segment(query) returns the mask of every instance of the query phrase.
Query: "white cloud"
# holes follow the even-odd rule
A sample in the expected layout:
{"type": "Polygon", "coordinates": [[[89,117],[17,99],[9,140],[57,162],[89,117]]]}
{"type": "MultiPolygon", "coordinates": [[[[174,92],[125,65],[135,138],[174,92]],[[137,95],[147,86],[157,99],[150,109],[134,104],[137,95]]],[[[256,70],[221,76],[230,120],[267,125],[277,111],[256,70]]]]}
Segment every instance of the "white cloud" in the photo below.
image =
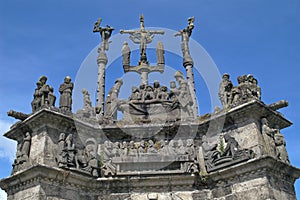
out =
{"type": "Polygon", "coordinates": [[[1,189],[0,190],[0,200],[6,200],[7,199],[7,195],[5,191],[1,189]]]}
{"type": "Polygon", "coordinates": [[[0,120],[0,134],[1,132],[0,139],[0,158],[4,159],[8,159],[10,163],[14,163],[13,162],[15,158],[16,150],[17,147],[15,146],[17,145],[16,141],[9,139],[3,136],[2,134],[9,130],[9,129],[12,124],[13,123],[4,120],[0,120]]]}

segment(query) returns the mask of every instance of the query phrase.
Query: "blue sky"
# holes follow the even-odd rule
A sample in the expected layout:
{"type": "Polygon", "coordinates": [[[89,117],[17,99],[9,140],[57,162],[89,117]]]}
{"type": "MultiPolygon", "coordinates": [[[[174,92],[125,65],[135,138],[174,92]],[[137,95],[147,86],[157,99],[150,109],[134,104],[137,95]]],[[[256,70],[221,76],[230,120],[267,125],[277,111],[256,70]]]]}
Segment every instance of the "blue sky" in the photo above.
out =
{"type": "MultiPolygon", "coordinates": [[[[30,104],[36,82],[41,75],[48,75],[48,83],[53,86],[58,97],[57,89],[65,76],[69,75],[74,79],[84,59],[100,41],[99,35],[92,33],[93,24],[99,17],[103,18],[102,26],[108,24],[116,29],[113,34],[117,34],[120,29],[130,29],[139,27],[139,15],[144,13],[146,27],[161,27],[175,30],[179,30],[185,27],[188,17],[195,16],[195,27],[192,38],[200,44],[208,53],[221,73],[231,73],[231,79],[236,85],[236,77],[243,74],[252,74],[257,78],[262,89],[262,99],[267,105],[282,99],[289,100],[290,106],[280,110],[294,125],[281,131],[287,140],[287,148],[291,162],[295,166],[300,167],[299,141],[300,117],[298,113],[300,109],[300,95],[298,85],[300,55],[299,57],[300,41],[300,1],[295,0],[277,1],[247,0],[243,1],[233,0],[224,1],[216,0],[196,0],[184,1],[174,0],[170,1],[164,0],[117,0],[105,1],[99,0],[81,1],[69,1],[1,0],[0,5],[0,100],[0,125],[1,135],[15,120],[6,116],[6,112],[10,109],[30,113],[31,109],[30,104]]],[[[0,178],[7,177],[10,173],[12,160],[14,156],[14,144],[0,136],[0,178]]],[[[209,94],[202,76],[196,76],[197,93],[201,115],[211,111],[209,94]]],[[[107,76],[114,77],[106,79],[108,91],[116,77],[122,76],[121,59],[113,62],[107,76]]],[[[177,69],[183,70],[180,59],[170,59],[166,58],[166,63],[177,69]]],[[[300,198],[300,184],[298,180],[296,186],[298,197],[300,198]]],[[[208,66],[198,66],[203,69],[208,66]]],[[[180,43],[178,37],[178,48],[180,43]]]]}

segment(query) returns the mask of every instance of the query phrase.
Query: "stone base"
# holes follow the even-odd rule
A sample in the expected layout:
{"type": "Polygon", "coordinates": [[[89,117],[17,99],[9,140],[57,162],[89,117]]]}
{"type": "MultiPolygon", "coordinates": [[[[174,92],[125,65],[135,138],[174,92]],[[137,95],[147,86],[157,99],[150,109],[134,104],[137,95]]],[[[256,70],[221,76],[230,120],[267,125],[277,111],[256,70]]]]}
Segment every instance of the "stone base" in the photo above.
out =
{"type": "Polygon", "coordinates": [[[164,199],[182,199],[186,200],[199,199],[286,199],[295,199],[294,181],[300,174],[300,170],[269,157],[265,157],[258,159],[252,159],[245,163],[239,164],[226,169],[211,173],[206,176],[192,175],[183,173],[155,174],[140,174],[134,173],[114,178],[100,178],[96,179],[80,173],[66,170],[38,165],[5,179],[1,180],[0,185],[8,194],[8,199],[29,199],[34,200],[47,199],[58,200],[62,199],[83,200],[120,200],[129,199],[133,200],[164,199]]]}

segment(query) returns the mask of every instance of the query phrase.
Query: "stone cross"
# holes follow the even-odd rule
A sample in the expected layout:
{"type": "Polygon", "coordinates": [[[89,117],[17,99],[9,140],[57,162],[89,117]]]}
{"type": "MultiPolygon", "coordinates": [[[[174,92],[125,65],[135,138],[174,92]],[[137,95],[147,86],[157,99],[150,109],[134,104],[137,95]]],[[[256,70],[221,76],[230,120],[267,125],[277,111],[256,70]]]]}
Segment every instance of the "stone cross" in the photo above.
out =
{"type": "Polygon", "coordinates": [[[98,118],[104,115],[104,105],[105,85],[105,70],[108,60],[105,50],[106,52],[109,48],[109,39],[111,35],[114,28],[108,25],[105,27],[101,27],[100,25],[102,20],[100,17],[94,25],[93,33],[94,32],[99,32],[101,36],[102,40],[100,47],[98,48],[98,52],[99,54],[97,58],[98,70],[98,77],[97,96],[96,111],[98,118]]]}
{"type": "Polygon", "coordinates": [[[111,27],[108,25],[105,27],[101,27],[100,25],[102,21],[101,17],[100,19],[99,17],[97,21],[94,25],[93,33],[94,32],[99,32],[101,36],[102,40],[101,47],[100,47],[102,51],[107,51],[108,49],[108,41],[112,33],[112,32],[114,29],[115,28],[111,27]]]}
{"type": "Polygon", "coordinates": [[[148,74],[152,72],[161,72],[161,74],[164,70],[164,64],[158,64],[158,66],[149,66],[149,62],[147,61],[146,50],[146,45],[152,42],[153,38],[154,38],[155,34],[164,34],[164,30],[146,30],[144,26],[144,17],[142,14],[140,17],[140,29],[138,30],[120,30],[121,35],[122,34],[129,34],[130,36],[129,35],[130,40],[136,44],[140,44],[140,58],[138,66],[123,66],[124,68],[125,73],[128,72],[136,72],[140,74],[141,78],[141,84],[143,84],[147,85],[148,83],[148,74]]]}

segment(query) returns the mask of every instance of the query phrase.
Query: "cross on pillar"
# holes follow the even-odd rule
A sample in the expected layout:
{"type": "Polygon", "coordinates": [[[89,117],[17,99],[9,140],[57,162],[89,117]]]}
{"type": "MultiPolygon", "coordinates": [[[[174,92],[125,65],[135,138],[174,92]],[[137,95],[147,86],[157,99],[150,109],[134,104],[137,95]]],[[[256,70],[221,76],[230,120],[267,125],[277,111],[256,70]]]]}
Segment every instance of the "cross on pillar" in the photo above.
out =
{"type": "Polygon", "coordinates": [[[141,84],[149,85],[148,84],[148,74],[152,72],[158,72],[163,73],[164,69],[164,64],[159,64],[156,66],[150,66],[148,60],[147,61],[146,50],[147,44],[151,43],[156,33],[157,34],[164,34],[164,30],[146,30],[144,24],[144,17],[142,14],[140,17],[140,29],[138,30],[120,30],[121,35],[122,34],[130,34],[129,38],[132,42],[136,44],[140,44],[140,59],[138,65],[139,66],[123,66],[125,74],[127,72],[135,72],[140,74],[141,80],[141,84]]]}

